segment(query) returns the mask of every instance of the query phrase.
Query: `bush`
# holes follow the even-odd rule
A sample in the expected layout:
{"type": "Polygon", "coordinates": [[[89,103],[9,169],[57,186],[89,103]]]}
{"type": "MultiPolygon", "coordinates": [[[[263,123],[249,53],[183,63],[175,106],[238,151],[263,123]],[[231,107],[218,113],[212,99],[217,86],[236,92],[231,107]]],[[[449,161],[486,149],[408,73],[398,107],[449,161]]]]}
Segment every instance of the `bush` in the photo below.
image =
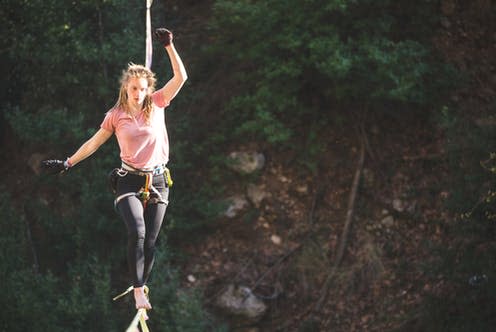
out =
{"type": "Polygon", "coordinates": [[[398,102],[404,105],[430,105],[436,103],[453,82],[454,71],[439,62],[427,42],[428,27],[434,27],[436,10],[432,1],[417,1],[413,7],[408,1],[351,1],[335,0],[331,1],[274,1],[268,2],[216,1],[214,8],[214,19],[212,27],[218,37],[212,46],[221,60],[222,68],[231,67],[240,73],[231,100],[227,103],[223,127],[231,129],[231,135],[243,141],[249,138],[266,140],[271,143],[288,142],[299,128],[309,123],[311,129],[317,123],[332,121],[336,114],[349,115],[349,109],[365,112],[369,110],[384,111],[387,103],[398,102]]]}
{"type": "Polygon", "coordinates": [[[447,134],[447,149],[450,174],[445,184],[449,186],[450,195],[446,206],[453,215],[453,220],[446,226],[451,245],[437,248],[433,251],[433,259],[426,269],[433,277],[442,276],[444,286],[438,294],[430,297],[421,311],[421,329],[436,331],[493,331],[496,321],[491,309],[496,305],[496,266],[494,258],[496,254],[496,244],[494,240],[496,233],[496,209],[495,192],[496,156],[492,151],[496,143],[496,136],[492,128],[478,125],[469,113],[443,108],[442,124],[447,134]]]}

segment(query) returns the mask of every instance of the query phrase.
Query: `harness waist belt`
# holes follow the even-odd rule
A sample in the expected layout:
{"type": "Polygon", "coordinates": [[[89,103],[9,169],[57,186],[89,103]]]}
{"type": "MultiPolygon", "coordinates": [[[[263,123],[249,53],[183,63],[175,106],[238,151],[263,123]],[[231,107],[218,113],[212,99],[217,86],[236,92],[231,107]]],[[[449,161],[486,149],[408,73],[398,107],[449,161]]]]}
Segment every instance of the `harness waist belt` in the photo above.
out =
{"type": "Polygon", "coordinates": [[[164,173],[166,169],[165,165],[163,164],[153,167],[155,168],[144,170],[135,168],[123,162],[122,161],[121,168],[127,171],[132,174],[144,176],[151,174],[154,175],[160,175],[164,173]]]}

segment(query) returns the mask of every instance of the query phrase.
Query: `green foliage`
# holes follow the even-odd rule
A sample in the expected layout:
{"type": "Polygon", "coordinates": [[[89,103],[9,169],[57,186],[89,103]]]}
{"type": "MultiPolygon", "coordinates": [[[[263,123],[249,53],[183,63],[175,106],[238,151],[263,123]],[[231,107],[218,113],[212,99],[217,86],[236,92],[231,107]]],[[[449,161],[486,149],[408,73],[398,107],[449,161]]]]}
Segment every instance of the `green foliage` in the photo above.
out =
{"type": "Polygon", "coordinates": [[[63,142],[69,142],[75,139],[80,140],[85,137],[82,128],[83,114],[69,114],[66,109],[60,110],[44,111],[42,110],[38,113],[23,112],[18,109],[7,109],[5,113],[8,122],[17,136],[23,141],[30,143],[36,143],[42,141],[42,144],[57,144],[63,142]]]}
{"type": "MultiPolygon", "coordinates": [[[[127,270],[117,270],[118,262],[124,260],[125,236],[122,223],[100,218],[94,219],[97,202],[90,200],[91,188],[80,187],[85,209],[69,204],[55,214],[43,201],[34,202],[27,207],[26,213],[14,210],[13,200],[4,193],[0,200],[0,221],[3,232],[0,242],[3,249],[0,258],[1,276],[5,290],[1,301],[6,310],[2,311],[2,330],[17,331],[82,331],[93,330],[118,331],[129,324],[134,312],[128,310],[133,304],[130,298],[125,302],[112,304],[111,299],[117,292],[111,284],[120,283],[120,279],[112,280],[111,275],[115,272],[125,275],[127,270]],[[37,225],[32,244],[26,241],[26,228],[28,224],[37,225]],[[32,266],[29,258],[31,253],[37,256],[39,266],[32,266]],[[28,221],[27,214],[32,215],[34,211],[37,217],[28,221]]],[[[178,273],[170,267],[166,246],[162,244],[151,284],[154,299],[153,324],[162,331],[205,331],[207,324],[214,332],[214,323],[203,311],[200,292],[181,290],[178,273]]]]}
{"type": "MultiPolygon", "coordinates": [[[[434,277],[441,278],[444,285],[448,285],[449,289],[439,295],[432,295],[426,300],[424,308],[421,312],[422,318],[420,323],[422,330],[443,331],[492,331],[496,322],[492,309],[496,303],[496,263],[495,259],[496,247],[493,240],[496,233],[496,226],[493,219],[473,217],[455,222],[450,228],[455,238],[452,245],[448,248],[441,247],[433,251],[433,256],[438,258],[433,260],[427,271],[434,277]]],[[[490,210],[494,211],[494,202],[490,210]]]]}
{"type": "Polygon", "coordinates": [[[138,11],[132,9],[144,4],[140,1],[104,1],[98,0],[69,3],[57,1],[29,1],[21,2],[7,0],[2,5],[4,16],[2,21],[9,28],[1,33],[7,46],[2,49],[2,55],[11,66],[2,68],[2,75],[9,84],[8,90],[13,92],[5,100],[16,101],[23,111],[37,113],[41,106],[46,112],[56,109],[67,109],[76,114],[81,111],[95,110],[101,115],[111,104],[113,88],[117,83],[117,78],[126,63],[137,56],[142,47],[138,11]]]}
{"type": "Polygon", "coordinates": [[[159,252],[158,259],[161,263],[155,267],[151,278],[150,287],[150,296],[155,309],[149,314],[153,316],[149,326],[152,330],[185,332],[222,331],[222,328],[217,327],[213,319],[207,315],[203,308],[200,292],[194,289],[186,289],[180,287],[180,273],[170,265],[170,252],[165,245],[161,245],[159,252]]]}
{"type": "Polygon", "coordinates": [[[463,214],[471,211],[486,194],[495,187],[491,185],[494,180],[494,175],[487,169],[481,167],[481,163],[489,159],[496,144],[496,136],[492,127],[478,124],[464,111],[454,108],[444,107],[440,116],[440,122],[446,131],[447,140],[446,147],[446,152],[448,156],[450,175],[449,187],[451,194],[448,200],[448,207],[456,213],[463,214]]]}
{"type": "Polygon", "coordinates": [[[306,168],[309,171],[313,174],[317,174],[318,170],[318,166],[319,156],[325,152],[325,142],[322,142],[319,138],[323,131],[325,131],[327,127],[325,123],[318,124],[313,124],[314,126],[310,131],[306,139],[306,143],[305,147],[301,156],[301,162],[306,168]]]}
{"type": "MultiPolygon", "coordinates": [[[[224,193],[226,178],[224,153],[228,142],[233,147],[241,142],[264,141],[282,148],[296,147],[307,169],[315,173],[326,144],[319,139],[328,127],[348,116],[348,109],[384,110],[386,103],[394,102],[402,106],[435,104],[453,74],[437,62],[427,43],[435,19],[432,1],[353,0],[305,1],[215,1],[213,20],[206,49],[193,47],[201,60],[200,68],[209,68],[201,75],[193,69],[191,77],[197,82],[213,73],[210,90],[189,92],[187,83],[179,101],[168,109],[168,123],[172,140],[171,168],[176,185],[172,189],[165,231],[171,231],[175,241],[190,240],[215,220],[224,206],[219,202],[224,193]],[[228,90],[215,84],[219,75],[233,83],[228,90]]],[[[106,190],[106,174],[119,163],[117,143],[113,140],[100,148],[96,154],[62,176],[28,176],[25,165],[30,156],[9,154],[15,161],[13,176],[5,181],[16,186],[16,197],[0,196],[1,253],[0,268],[4,290],[0,330],[19,331],[121,331],[134,315],[131,299],[111,305],[110,299],[127,283],[124,251],[126,230],[112,207],[113,196],[106,190]],[[32,244],[26,237],[28,226],[34,227],[32,244]],[[33,266],[33,254],[38,258],[38,266],[33,266]]],[[[106,111],[117,97],[118,77],[128,61],[140,63],[143,56],[143,1],[95,0],[68,2],[51,0],[17,1],[2,1],[0,51],[4,63],[2,70],[1,125],[13,133],[6,145],[24,153],[39,152],[63,159],[96,131],[106,111]]],[[[152,278],[152,330],[171,331],[221,331],[203,309],[199,292],[182,288],[180,272],[171,268],[168,256],[159,256],[152,278]]],[[[170,73],[167,61],[160,61],[156,73],[170,73]]],[[[160,11],[156,9],[154,20],[160,23],[160,11]]],[[[169,77],[158,75],[162,83],[169,77]]],[[[169,251],[163,244],[159,252],[169,251]]]]}
{"type": "MultiPolygon", "coordinates": [[[[205,125],[205,119],[195,114],[188,113],[181,110],[180,112],[168,111],[168,129],[172,142],[169,166],[174,183],[171,189],[169,199],[170,203],[167,211],[166,220],[168,230],[173,233],[174,237],[191,236],[196,236],[200,230],[212,225],[224,208],[223,204],[219,202],[219,197],[223,197],[225,185],[225,157],[218,153],[220,144],[225,139],[221,134],[222,129],[214,130],[210,127],[205,125]],[[203,135],[207,135],[208,139],[203,139],[203,135]]],[[[185,89],[183,98],[188,99],[189,89],[185,89]]]]}
{"type": "Polygon", "coordinates": [[[474,122],[473,115],[456,108],[443,107],[439,120],[446,132],[446,151],[448,156],[449,176],[444,183],[450,195],[447,201],[447,207],[454,216],[453,220],[447,227],[451,239],[449,248],[444,245],[433,250],[433,260],[427,267],[427,271],[433,276],[442,277],[443,283],[449,287],[445,293],[430,297],[422,311],[421,330],[458,331],[492,331],[496,322],[491,309],[496,305],[496,247],[494,243],[496,232],[496,204],[495,200],[496,176],[494,165],[496,165],[496,156],[493,152],[496,144],[496,136],[492,125],[484,123],[484,117],[474,122]],[[480,283],[470,282],[479,277],[480,283]]]}
{"type": "MultiPolygon", "coordinates": [[[[170,199],[170,206],[166,217],[167,223],[167,228],[176,235],[181,237],[185,236],[190,237],[201,235],[197,232],[203,228],[209,227],[221,214],[225,209],[225,203],[221,202],[215,198],[214,194],[219,191],[206,184],[204,186],[195,188],[193,187],[178,187],[176,194],[174,187],[170,199]],[[190,233],[194,234],[188,235],[190,233]]],[[[185,185],[187,180],[183,180],[185,185]]]]}
{"type": "Polygon", "coordinates": [[[335,0],[331,1],[280,1],[260,2],[238,1],[216,1],[214,8],[215,17],[213,28],[219,37],[215,45],[223,67],[233,67],[244,73],[238,77],[240,85],[235,91],[235,95],[227,105],[229,113],[225,120],[228,128],[236,128],[235,135],[243,140],[250,135],[276,143],[288,141],[296,128],[309,120],[318,122],[324,118],[331,119],[330,105],[362,105],[362,110],[391,101],[407,104],[423,105],[435,102],[451,84],[454,73],[436,61],[429,45],[425,43],[427,28],[433,26],[435,9],[433,1],[416,1],[415,6],[407,5],[408,1],[353,1],[335,0]]]}
{"type": "MultiPolygon", "coordinates": [[[[4,293],[0,331],[120,331],[128,325],[135,313],[132,301],[112,303],[111,298],[129,281],[125,259],[126,232],[123,223],[113,209],[113,198],[107,187],[107,173],[119,164],[119,151],[113,138],[91,157],[61,176],[28,175],[25,164],[30,155],[9,155],[16,163],[7,184],[16,183],[16,198],[4,197],[0,200],[0,222],[2,227],[0,263],[4,293]],[[26,240],[27,225],[32,227],[32,243],[26,240]],[[38,266],[32,267],[31,256],[37,256],[38,266]],[[23,181],[15,182],[20,175],[23,181]]],[[[2,130],[6,127],[13,136],[4,138],[12,148],[23,153],[39,152],[53,158],[64,159],[92,135],[117,97],[119,76],[128,62],[142,63],[144,56],[144,1],[88,0],[69,3],[51,0],[18,2],[8,0],[2,2],[1,16],[4,28],[1,33],[2,75],[2,97],[1,108],[2,130]]],[[[166,294],[175,296],[153,304],[156,310],[170,305],[176,326],[182,331],[203,331],[201,298],[199,293],[183,291],[172,276],[166,294]]],[[[157,315],[155,330],[178,331],[166,320],[157,315]]],[[[156,68],[166,68],[166,60],[156,68]]],[[[153,19],[159,19],[163,16],[157,12],[153,19]]],[[[159,55],[162,61],[165,54],[162,49],[159,55]]],[[[164,5],[156,4],[155,8],[160,9],[164,5]]]]}

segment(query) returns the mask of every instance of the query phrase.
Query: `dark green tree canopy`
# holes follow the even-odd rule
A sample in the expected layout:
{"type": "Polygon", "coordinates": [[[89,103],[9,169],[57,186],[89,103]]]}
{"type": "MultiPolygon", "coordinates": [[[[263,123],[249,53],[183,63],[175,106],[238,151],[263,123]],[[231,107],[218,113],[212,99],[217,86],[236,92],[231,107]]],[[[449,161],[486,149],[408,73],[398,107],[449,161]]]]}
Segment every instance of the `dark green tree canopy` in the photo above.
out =
{"type": "Polygon", "coordinates": [[[360,106],[366,109],[389,102],[423,105],[431,103],[449,82],[446,78],[447,70],[437,62],[425,35],[435,25],[435,3],[427,0],[414,2],[381,0],[377,1],[362,0],[358,1],[275,1],[216,1],[214,28],[218,37],[216,47],[225,67],[235,67],[243,91],[233,98],[230,107],[246,115],[240,119],[236,118],[240,132],[261,131],[269,140],[276,141],[287,139],[292,127],[290,118],[301,120],[301,115],[307,114],[328,117],[326,110],[331,110],[335,104],[360,106]]]}

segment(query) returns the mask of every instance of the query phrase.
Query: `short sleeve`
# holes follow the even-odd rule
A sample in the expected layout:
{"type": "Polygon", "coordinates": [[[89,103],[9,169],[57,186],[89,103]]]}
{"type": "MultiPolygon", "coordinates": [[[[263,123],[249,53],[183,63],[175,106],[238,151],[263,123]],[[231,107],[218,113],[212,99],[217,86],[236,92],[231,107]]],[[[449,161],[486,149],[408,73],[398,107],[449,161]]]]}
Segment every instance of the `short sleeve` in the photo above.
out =
{"type": "Polygon", "coordinates": [[[164,108],[170,105],[170,101],[165,99],[162,89],[161,89],[157,91],[155,91],[152,95],[152,100],[155,105],[160,108],[164,108]]]}
{"type": "Polygon", "coordinates": [[[114,122],[116,110],[115,109],[106,113],[106,115],[100,126],[102,128],[107,130],[111,132],[114,132],[115,130],[115,120],[114,122]]]}

